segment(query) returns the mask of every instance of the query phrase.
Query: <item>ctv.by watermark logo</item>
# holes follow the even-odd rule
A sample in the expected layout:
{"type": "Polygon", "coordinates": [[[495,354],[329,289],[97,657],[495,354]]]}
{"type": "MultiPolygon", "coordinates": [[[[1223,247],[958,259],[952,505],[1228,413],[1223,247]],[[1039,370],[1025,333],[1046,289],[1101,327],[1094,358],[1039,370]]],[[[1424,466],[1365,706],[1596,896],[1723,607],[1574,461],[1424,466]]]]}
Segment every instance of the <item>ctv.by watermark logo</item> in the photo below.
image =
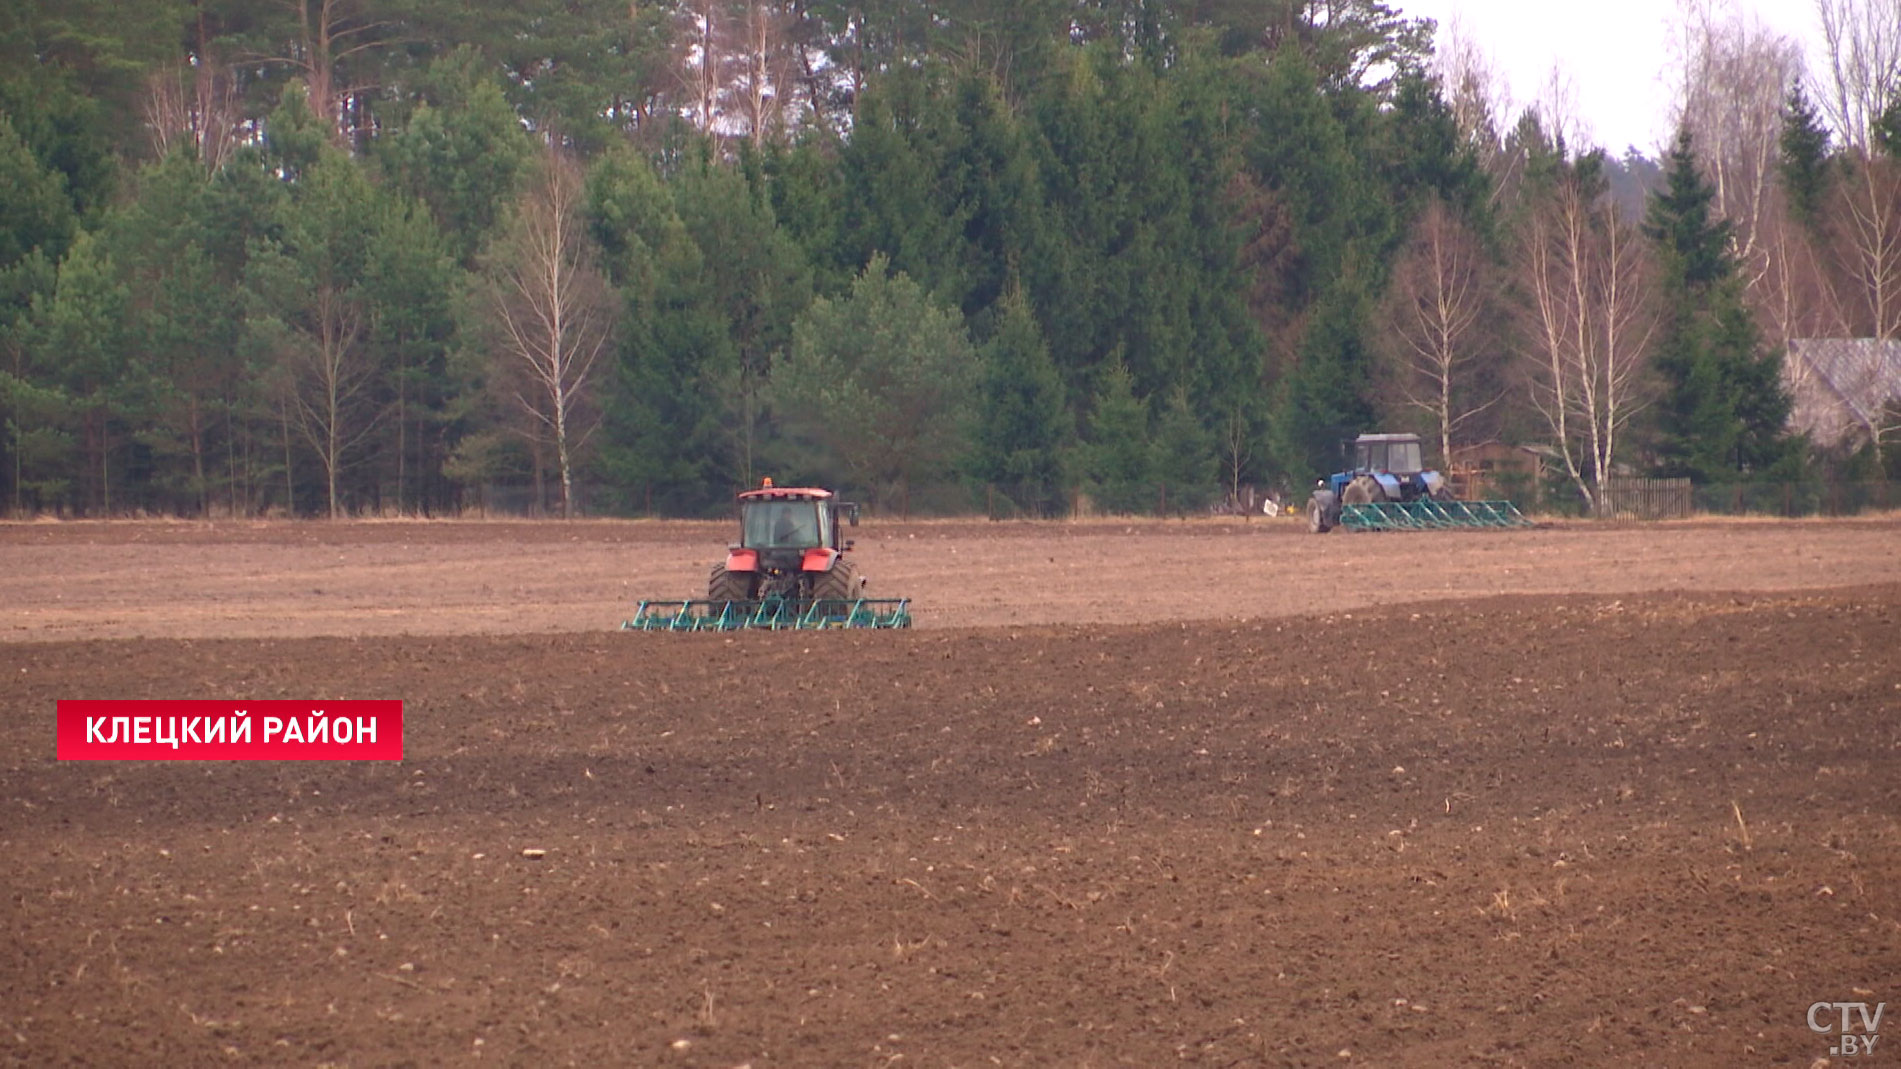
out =
{"type": "Polygon", "coordinates": [[[1835,1041],[1828,1051],[1831,1056],[1845,1057],[1873,1054],[1880,1038],[1878,1034],[1886,1003],[1846,1002],[1815,1002],[1807,1010],[1807,1022],[1810,1029],[1817,1034],[1834,1034],[1835,1041]]]}

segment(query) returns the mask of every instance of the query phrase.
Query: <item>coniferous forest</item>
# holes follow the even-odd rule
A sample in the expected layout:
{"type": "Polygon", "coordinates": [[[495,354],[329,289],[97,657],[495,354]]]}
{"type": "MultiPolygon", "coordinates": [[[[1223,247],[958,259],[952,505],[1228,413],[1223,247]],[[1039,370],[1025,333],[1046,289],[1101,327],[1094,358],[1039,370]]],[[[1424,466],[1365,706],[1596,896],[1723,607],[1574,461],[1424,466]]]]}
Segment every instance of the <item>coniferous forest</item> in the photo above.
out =
{"type": "Polygon", "coordinates": [[[1198,511],[1247,485],[1295,493],[1341,462],[1340,442],[1366,430],[1417,430],[1432,462],[1476,442],[1536,446],[1556,494],[1588,510],[1613,471],[1722,482],[1879,477],[1901,455],[1901,414],[1887,412],[1837,443],[1790,432],[1789,339],[1901,338],[1901,11],[1889,0],[1821,0],[1816,7],[1837,62],[1813,72],[1789,42],[1707,4],[1685,26],[1673,144],[1657,156],[1598,149],[1559,98],[1513,102],[1480,52],[1382,0],[937,0],[635,0],[21,0],[0,15],[0,506],[13,515],[436,515],[517,499],[559,513],[715,514],[760,476],[841,486],[879,509],[1061,515],[1083,495],[1106,512],[1198,511]]]}

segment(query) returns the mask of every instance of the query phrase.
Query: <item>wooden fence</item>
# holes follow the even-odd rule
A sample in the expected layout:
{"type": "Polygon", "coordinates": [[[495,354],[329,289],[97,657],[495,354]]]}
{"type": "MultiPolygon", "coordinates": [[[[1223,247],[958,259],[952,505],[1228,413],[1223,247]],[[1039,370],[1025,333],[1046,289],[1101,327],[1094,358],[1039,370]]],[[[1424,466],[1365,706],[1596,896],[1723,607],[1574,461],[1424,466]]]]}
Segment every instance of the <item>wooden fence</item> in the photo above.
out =
{"type": "Polygon", "coordinates": [[[1613,477],[1605,481],[1603,499],[1596,514],[1603,518],[1641,519],[1649,520],[1689,517],[1693,507],[1693,494],[1691,480],[1687,478],[1669,478],[1663,479],[1624,477],[1613,477]]]}

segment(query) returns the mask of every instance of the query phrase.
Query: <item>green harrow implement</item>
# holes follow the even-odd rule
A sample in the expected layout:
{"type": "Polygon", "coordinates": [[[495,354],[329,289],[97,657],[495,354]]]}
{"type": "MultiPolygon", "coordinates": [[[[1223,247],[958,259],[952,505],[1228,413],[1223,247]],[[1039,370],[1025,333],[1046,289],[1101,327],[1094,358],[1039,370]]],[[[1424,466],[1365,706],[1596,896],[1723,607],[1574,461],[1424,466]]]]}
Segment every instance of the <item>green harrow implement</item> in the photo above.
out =
{"type": "Polygon", "coordinates": [[[1340,509],[1340,525],[1352,531],[1375,531],[1471,528],[1513,528],[1534,526],[1510,501],[1444,501],[1422,498],[1407,502],[1383,502],[1343,505],[1340,509]]]}
{"type": "Polygon", "coordinates": [[[754,601],[686,600],[642,600],[633,618],[622,623],[622,630],[673,631],[884,629],[910,628],[912,621],[908,599],[815,599],[806,601],[777,597],[754,601]]]}

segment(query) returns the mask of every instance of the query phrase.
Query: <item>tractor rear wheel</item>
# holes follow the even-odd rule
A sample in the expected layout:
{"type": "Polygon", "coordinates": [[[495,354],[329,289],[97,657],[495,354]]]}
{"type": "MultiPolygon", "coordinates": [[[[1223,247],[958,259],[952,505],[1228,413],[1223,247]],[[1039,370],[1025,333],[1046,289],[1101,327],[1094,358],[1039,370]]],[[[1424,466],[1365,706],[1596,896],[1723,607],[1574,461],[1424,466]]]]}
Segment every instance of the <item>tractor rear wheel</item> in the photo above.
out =
{"type": "Polygon", "coordinates": [[[845,557],[839,557],[830,570],[815,577],[812,583],[813,598],[820,600],[854,600],[860,596],[855,562],[845,557]]]}
{"type": "Polygon", "coordinates": [[[746,601],[751,599],[751,577],[749,573],[729,571],[725,564],[716,564],[711,570],[708,588],[708,599],[717,602],[746,601]]]}
{"type": "Polygon", "coordinates": [[[1379,482],[1370,476],[1362,474],[1349,482],[1342,492],[1342,503],[1347,504],[1365,504],[1379,502],[1385,500],[1385,493],[1379,482]]]}

